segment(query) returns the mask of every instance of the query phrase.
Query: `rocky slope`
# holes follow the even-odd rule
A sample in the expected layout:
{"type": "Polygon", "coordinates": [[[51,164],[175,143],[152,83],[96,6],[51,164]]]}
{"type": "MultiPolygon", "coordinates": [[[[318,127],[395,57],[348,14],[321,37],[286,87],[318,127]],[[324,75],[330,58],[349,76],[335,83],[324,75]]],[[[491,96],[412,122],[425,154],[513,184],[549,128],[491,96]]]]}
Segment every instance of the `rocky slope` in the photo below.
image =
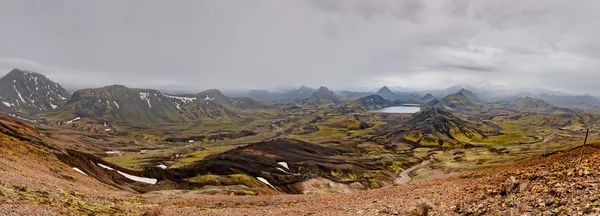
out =
{"type": "MultiPolygon", "coordinates": [[[[600,175],[600,150],[598,144],[587,145],[581,155],[581,148],[515,163],[505,167],[500,167],[465,173],[405,186],[395,186],[344,194],[286,195],[273,192],[258,196],[204,195],[221,190],[210,186],[197,191],[174,190],[143,194],[119,190],[98,181],[98,176],[105,181],[116,181],[127,187],[151,185],[129,179],[119,172],[134,175],[146,174],[121,169],[108,163],[101,167],[97,162],[106,162],[88,157],[78,157],[84,160],[72,167],[66,153],[45,142],[53,136],[40,135],[40,131],[7,118],[0,118],[0,215],[113,215],[117,214],[158,215],[312,215],[469,215],[592,215],[600,213],[598,191],[600,175]],[[56,155],[67,156],[66,162],[60,162],[56,155]],[[583,160],[579,164],[580,154],[583,160]]],[[[324,156],[336,150],[302,151],[304,144],[296,147],[282,158],[273,158],[266,152],[272,152],[276,146],[265,144],[256,147],[240,148],[224,157],[240,160],[251,155],[262,156],[265,163],[256,167],[274,173],[286,168],[277,161],[290,159],[289,172],[309,163],[291,161],[300,154],[319,155],[324,156]]],[[[317,185],[334,189],[340,187],[334,182],[317,178],[302,185],[305,189],[317,185]]],[[[333,156],[326,162],[328,166],[338,166],[338,158],[333,156]]],[[[238,190],[228,187],[232,194],[249,189],[238,186],[238,190]]],[[[288,145],[278,150],[290,149],[288,145]]],[[[364,163],[359,161],[355,169],[364,163]]],[[[423,168],[429,170],[434,164],[423,168]]]]}
{"type": "Polygon", "coordinates": [[[53,110],[62,105],[65,104],[70,97],[70,93],[63,88],[57,83],[53,82],[43,75],[35,72],[17,69],[14,69],[0,79],[0,108],[8,112],[19,112],[25,115],[30,115],[44,111],[53,110]]]}
{"type": "Polygon", "coordinates": [[[475,200],[460,205],[455,209],[457,213],[472,215],[500,214],[505,215],[522,215],[526,214],[537,215],[597,215],[600,211],[600,183],[598,179],[600,179],[600,151],[598,144],[593,144],[586,147],[572,150],[554,155],[548,158],[542,158],[535,160],[523,162],[510,168],[497,169],[492,172],[485,173],[486,183],[468,188],[469,192],[477,195],[475,200]]]}

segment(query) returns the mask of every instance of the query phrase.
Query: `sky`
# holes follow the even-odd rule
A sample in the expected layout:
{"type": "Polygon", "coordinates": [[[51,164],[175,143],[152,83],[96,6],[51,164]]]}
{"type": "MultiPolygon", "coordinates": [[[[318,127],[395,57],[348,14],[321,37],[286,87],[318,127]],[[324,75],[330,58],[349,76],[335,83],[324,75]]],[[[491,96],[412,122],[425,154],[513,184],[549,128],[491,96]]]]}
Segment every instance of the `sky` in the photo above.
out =
{"type": "Polygon", "coordinates": [[[600,24],[600,1],[594,0],[472,0],[374,0],[370,1],[356,0],[180,0],[176,1],[124,0],[82,1],[78,0],[0,0],[0,74],[18,68],[37,71],[66,86],[77,88],[122,84],[130,87],[206,89],[266,89],[305,85],[317,87],[327,86],[333,89],[372,89],[385,85],[424,89],[439,89],[459,84],[485,81],[497,85],[518,85],[544,88],[579,94],[587,93],[598,95],[600,76],[600,24]]]}

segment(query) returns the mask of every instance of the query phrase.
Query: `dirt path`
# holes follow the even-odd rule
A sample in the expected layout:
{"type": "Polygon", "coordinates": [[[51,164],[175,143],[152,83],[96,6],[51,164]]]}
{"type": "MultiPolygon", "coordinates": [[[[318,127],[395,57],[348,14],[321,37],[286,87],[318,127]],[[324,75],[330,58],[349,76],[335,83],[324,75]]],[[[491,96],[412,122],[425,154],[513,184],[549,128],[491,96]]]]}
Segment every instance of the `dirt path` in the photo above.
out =
{"type": "Polygon", "coordinates": [[[556,132],[554,132],[544,138],[542,141],[535,143],[533,144],[545,144],[552,140],[552,138],[553,140],[556,134],[556,132]]]}
{"type": "Polygon", "coordinates": [[[407,169],[400,173],[398,177],[394,180],[394,184],[397,185],[404,185],[408,183],[412,178],[408,175],[415,170],[428,165],[434,161],[433,156],[430,156],[430,159],[424,161],[419,164],[418,164],[407,169]]]}

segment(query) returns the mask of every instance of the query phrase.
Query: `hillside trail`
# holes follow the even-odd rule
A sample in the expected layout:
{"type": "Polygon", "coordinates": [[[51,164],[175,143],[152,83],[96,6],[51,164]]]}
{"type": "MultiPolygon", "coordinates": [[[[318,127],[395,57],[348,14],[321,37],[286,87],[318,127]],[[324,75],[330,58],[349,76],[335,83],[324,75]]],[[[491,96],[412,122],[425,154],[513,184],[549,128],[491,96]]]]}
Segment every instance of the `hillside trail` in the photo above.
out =
{"type": "Polygon", "coordinates": [[[394,180],[394,185],[404,185],[408,183],[412,178],[408,175],[412,172],[420,168],[428,165],[434,161],[433,155],[431,155],[429,159],[424,161],[401,172],[398,177],[394,180]]]}
{"type": "Polygon", "coordinates": [[[556,134],[556,132],[554,132],[552,133],[546,137],[540,142],[537,144],[545,144],[552,140],[552,138],[553,140],[556,134]]]}

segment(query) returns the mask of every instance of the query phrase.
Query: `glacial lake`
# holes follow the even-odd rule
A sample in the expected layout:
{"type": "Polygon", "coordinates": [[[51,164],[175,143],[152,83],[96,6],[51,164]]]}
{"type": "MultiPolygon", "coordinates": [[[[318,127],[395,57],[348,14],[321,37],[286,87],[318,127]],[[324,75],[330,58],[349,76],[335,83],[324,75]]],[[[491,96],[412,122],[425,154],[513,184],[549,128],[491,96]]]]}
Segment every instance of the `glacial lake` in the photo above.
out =
{"type": "Polygon", "coordinates": [[[419,112],[421,108],[416,106],[391,106],[393,107],[389,107],[381,109],[372,110],[369,112],[376,113],[414,113],[419,112]]]}

